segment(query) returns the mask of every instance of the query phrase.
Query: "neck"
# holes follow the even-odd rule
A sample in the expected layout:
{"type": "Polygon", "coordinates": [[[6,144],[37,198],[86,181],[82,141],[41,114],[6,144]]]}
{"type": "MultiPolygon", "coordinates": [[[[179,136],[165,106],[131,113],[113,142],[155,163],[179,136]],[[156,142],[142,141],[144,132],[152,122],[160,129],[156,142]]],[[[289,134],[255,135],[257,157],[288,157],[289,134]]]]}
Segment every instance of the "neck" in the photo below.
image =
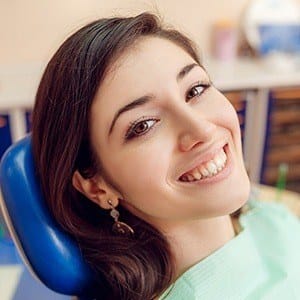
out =
{"type": "Polygon", "coordinates": [[[178,224],[168,227],[166,232],[174,256],[176,269],[176,277],[180,276],[180,275],[192,266],[211,254],[232,239],[235,235],[233,224],[230,215],[201,220],[190,221],[189,223],[182,224],[178,224]]]}

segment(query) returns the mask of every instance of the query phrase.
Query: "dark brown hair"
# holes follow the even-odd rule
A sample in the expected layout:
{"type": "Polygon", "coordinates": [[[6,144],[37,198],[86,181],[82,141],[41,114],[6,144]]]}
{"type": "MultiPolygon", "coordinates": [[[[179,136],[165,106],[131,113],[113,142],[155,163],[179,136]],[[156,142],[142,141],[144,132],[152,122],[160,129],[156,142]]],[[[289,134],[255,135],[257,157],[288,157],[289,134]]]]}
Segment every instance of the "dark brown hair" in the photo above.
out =
{"type": "MultiPolygon", "coordinates": [[[[157,17],[149,13],[143,13],[135,17],[100,19],[89,24],[77,31],[65,41],[49,62],[41,80],[36,97],[36,102],[33,114],[32,145],[36,167],[45,198],[53,215],[62,227],[76,239],[85,258],[95,272],[96,281],[106,284],[108,293],[107,299],[151,299],[161,294],[170,284],[174,278],[174,263],[169,245],[165,237],[151,225],[131,214],[122,207],[118,208],[123,220],[135,230],[134,238],[112,235],[111,228],[113,221],[108,212],[102,209],[79,193],[72,185],[72,177],[75,170],[79,170],[86,179],[101,171],[100,160],[95,156],[89,140],[89,118],[91,105],[96,92],[113,62],[137,40],[146,36],[154,36],[170,40],[185,50],[195,60],[200,64],[195,45],[185,36],[174,29],[164,28],[157,17]]],[[[100,299],[105,299],[102,290],[94,295],[100,299]]]]}

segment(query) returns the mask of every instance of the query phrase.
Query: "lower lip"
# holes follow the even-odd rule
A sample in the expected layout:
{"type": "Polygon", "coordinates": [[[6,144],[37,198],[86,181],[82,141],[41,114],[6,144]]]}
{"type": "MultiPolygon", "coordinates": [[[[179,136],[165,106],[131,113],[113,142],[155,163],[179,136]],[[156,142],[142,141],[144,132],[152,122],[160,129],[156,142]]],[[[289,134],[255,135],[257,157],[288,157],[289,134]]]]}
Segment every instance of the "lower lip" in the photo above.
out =
{"type": "Polygon", "coordinates": [[[228,144],[223,148],[226,154],[227,158],[227,160],[224,168],[217,174],[211,177],[207,177],[207,178],[194,181],[186,182],[180,181],[181,183],[186,184],[191,184],[204,185],[216,183],[225,179],[231,174],[233,167],[233,163],[230,151],[229,150],[228,144]]]}

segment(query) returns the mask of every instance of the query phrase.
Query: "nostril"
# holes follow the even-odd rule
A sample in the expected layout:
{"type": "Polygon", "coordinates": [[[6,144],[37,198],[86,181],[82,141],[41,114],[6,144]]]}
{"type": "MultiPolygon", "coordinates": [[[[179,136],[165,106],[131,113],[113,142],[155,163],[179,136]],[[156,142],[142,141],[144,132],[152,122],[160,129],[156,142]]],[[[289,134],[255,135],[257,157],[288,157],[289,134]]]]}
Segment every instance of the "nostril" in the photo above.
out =
{"type": "Polygon", "coordinates": [[[180,150],[184,152],[189,151],[211,140],[214,135],[217,128],[216,124],[204,118],[197,118],[197,120],[196,121],[194,117],[186,126],[181,133],[180,137],[179,135],[179,140],[180,150]]]}
{"type": "Polygon", "coordinates": [[[180,138],[180,142],[179,144],[180,150],[184,152],[192,150],[203,144],[204,141],[201,140],[195,136],[194,136],[191,134],[186,134],[180,138]]]}
{"type": "Polygon", "coordinates": [[[197,148],[197,147],[202,145],[204,143],[199,141],[195,143],[192,147],[192,149],[197,148]]]}

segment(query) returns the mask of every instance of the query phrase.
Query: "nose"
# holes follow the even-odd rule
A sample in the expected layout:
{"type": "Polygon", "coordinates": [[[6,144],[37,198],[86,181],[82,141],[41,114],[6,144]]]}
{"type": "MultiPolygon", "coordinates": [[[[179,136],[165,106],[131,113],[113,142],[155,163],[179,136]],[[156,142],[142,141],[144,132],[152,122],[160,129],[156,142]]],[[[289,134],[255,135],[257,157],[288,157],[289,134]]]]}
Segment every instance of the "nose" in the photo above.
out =
{"type": "Polygon", "coordinates": [[[198,112],[193,111],[188,109],[181,111],[180,116],[177,120],[179,128],[178,142],[179,150],[183,152],[189,151],[195,148],[200,145],[210,141],[213,137],[216,129],[217,128],[216,124],[209,120],[205,115],[198,112]]]}

